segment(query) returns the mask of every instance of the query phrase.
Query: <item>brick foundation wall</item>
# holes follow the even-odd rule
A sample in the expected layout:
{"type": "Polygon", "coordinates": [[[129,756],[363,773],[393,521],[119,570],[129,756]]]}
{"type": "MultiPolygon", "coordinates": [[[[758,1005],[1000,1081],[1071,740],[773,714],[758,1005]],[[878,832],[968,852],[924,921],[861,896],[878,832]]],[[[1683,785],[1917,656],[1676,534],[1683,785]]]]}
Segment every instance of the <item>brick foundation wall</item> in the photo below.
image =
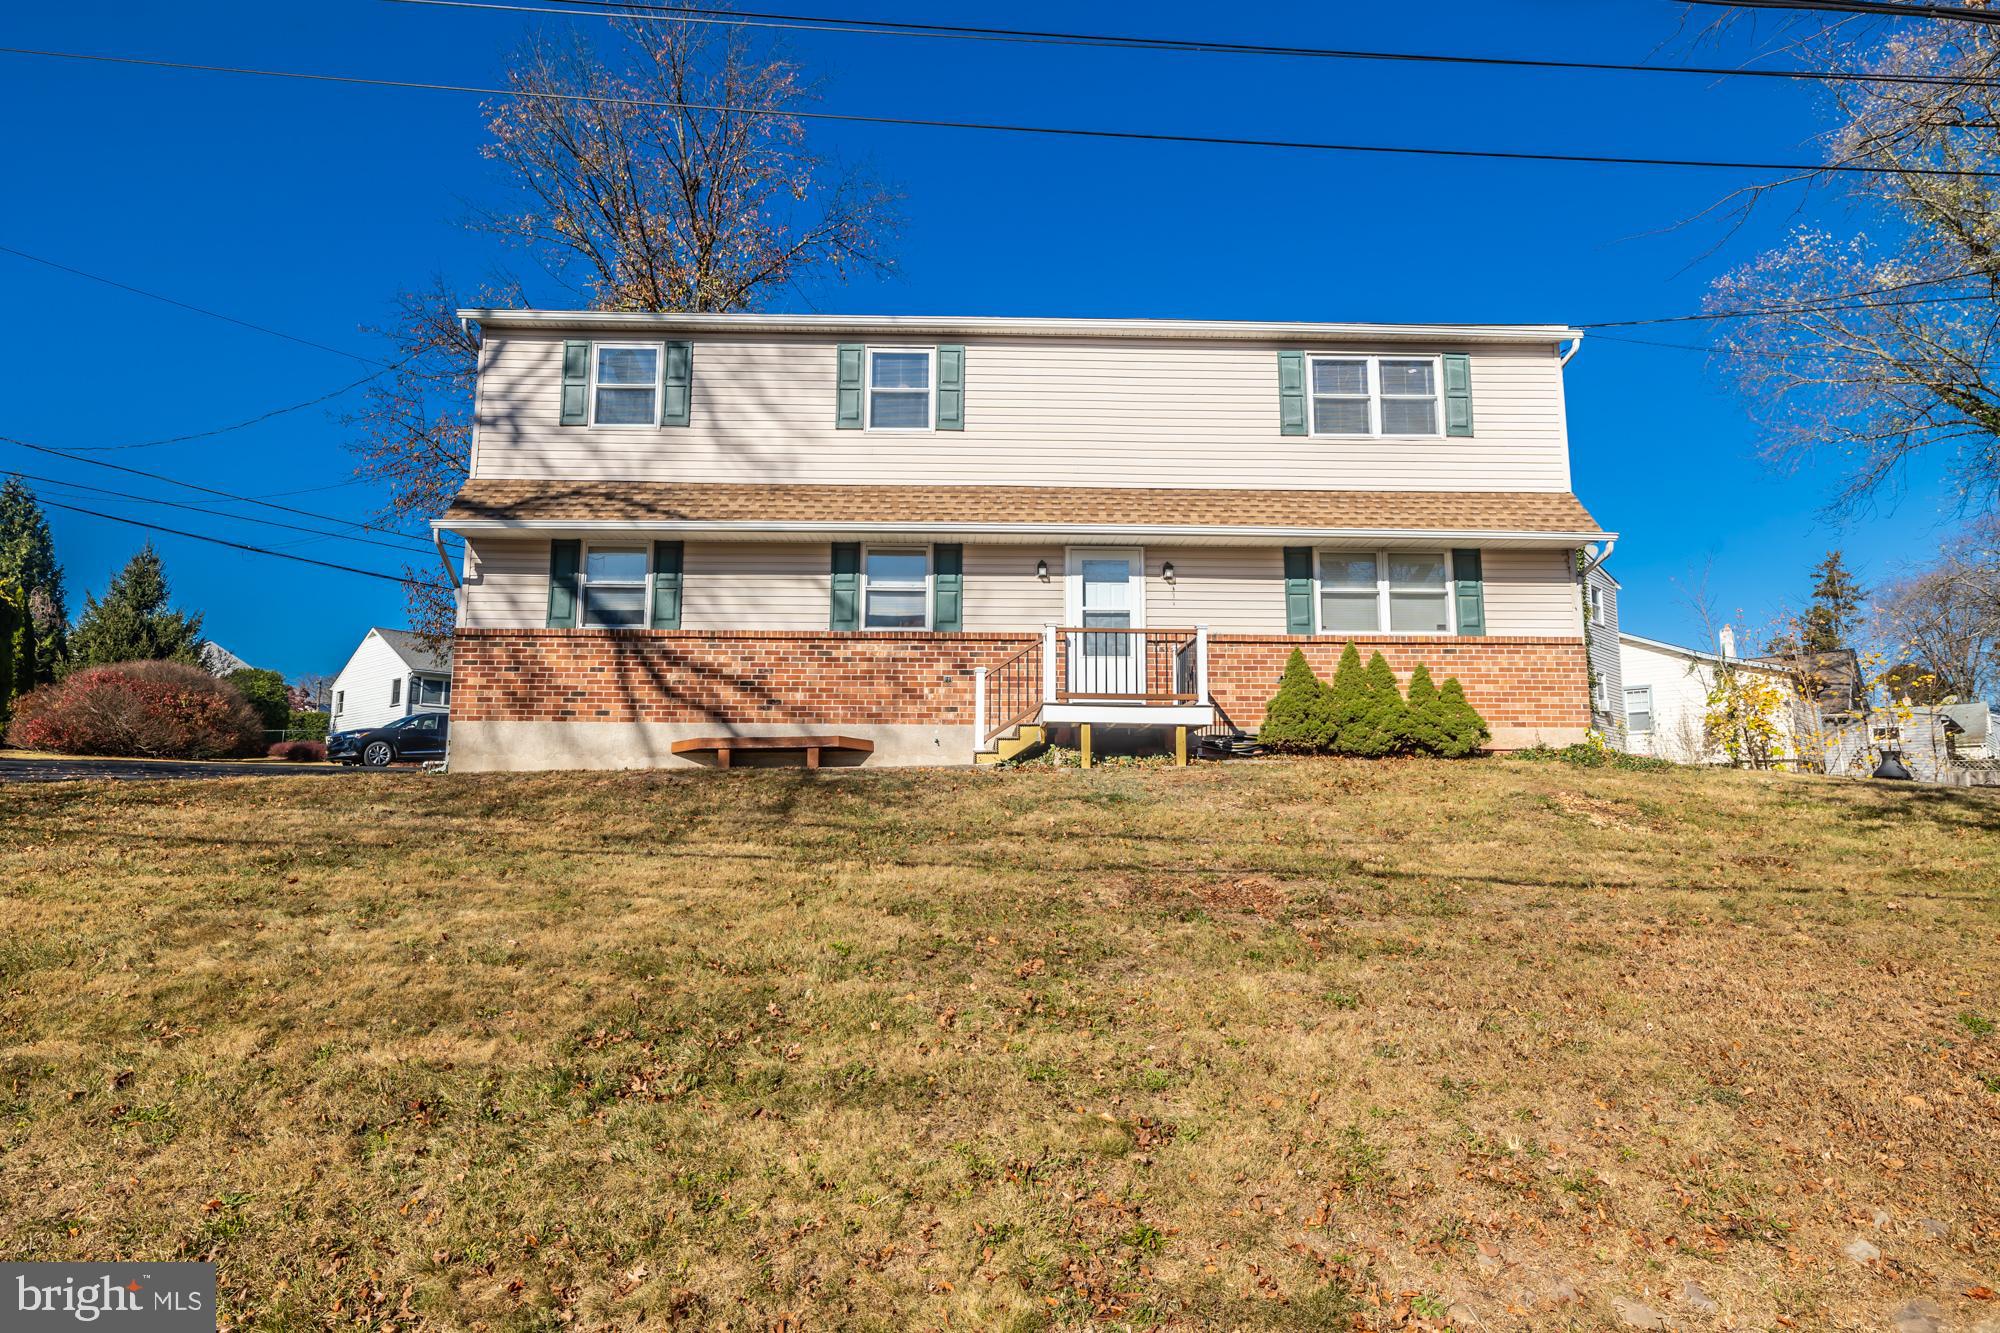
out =
{"type": "Polygon", "coordinates": [[[1581,730],[1591,725],[1585,647],[1582,637],[1331,636],[1215,635],[1210,639],[1210,688],[1215,701],[1235,725],[1255,732],[1293,649],[1301,649],[1320,678],[1330,680],[1350,637],[1365,661],[1373,651],[1381,651],[1405,688],[1414,665],[1424,663],[1438,684],[1455,675],[1469,700],[1494,730],[1496,742],[1505,740],[1504,732],[1581,730]]]}
{"type": "MultiPolygon", "coordinates": [[[[644,722],[838,726],[971,725],[974,719],[973,672],[1037,641],[1038,635],[881,632],[463,629],[454,639],[453,722],[644,722]]],[[[1425,662],[1438,682],[1455,675],[1503,744],[1507,735],[1582,730],[1591,724],[1582,638],[1354,636],[1363,656],[1380,649],[1404,685],[1417,661],[1425,662]]],[[[1210,685],[1215,701],[1235,725],[1254,732],[1292,651],[1302,648],[1319,675],[1331,679],[1347,636],[1215,635],[1210,638],[1210,685]]]]}
{"type": "Polygon", "coordinates": [[[461,629],[454,639],[453,723],[538,721],[852,725],[973,725],[973,671],[1035,641],[1034,635],[855,632],[461,629]]]}

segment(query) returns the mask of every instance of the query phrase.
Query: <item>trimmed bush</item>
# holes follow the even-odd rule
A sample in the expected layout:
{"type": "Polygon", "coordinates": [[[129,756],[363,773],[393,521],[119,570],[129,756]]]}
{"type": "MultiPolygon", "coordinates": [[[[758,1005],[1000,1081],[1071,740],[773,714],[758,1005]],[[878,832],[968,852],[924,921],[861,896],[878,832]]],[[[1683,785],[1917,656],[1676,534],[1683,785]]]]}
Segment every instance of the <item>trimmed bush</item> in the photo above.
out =
{"type": "Polygon", "coordinates": [[[1490,737],[1488,726],[1466,699],[1459,681],[1454,676],[1446,679],[1440,692],[1441,716],[1444,727],[1444,741],[1435,753],[1448,758],[1467,757],[1478,752],[1490,737]]]}
{"type": "Polygon", "coordinates": [[[1367,665],[1359,674],[1361,709],[1353,724],[1343,730],[1340,740],[1341,752],[1359,757],[1386,757],[1407,749],[1408,731],[1405,703],[1392,670],[1379,650],[1372,654],[1367,665]]]}
{"type": "Polygon", "coordinates": [[[326,760],[326,745],[318,740],[303,739],[277,742],[270,747],[267,753],[269,758],[294,762],[316,762],[326,760]]]}
{"type": "Polygon", "coordinates": [[[330,718],[328,713],[323,711],[295,711],[291,713],[288,730],[306,739],[323,739],[328,735],[330,718]]]}
{"type": "Polygon", "coordinates": [[[265,730],[288,730],[291,715],[288,686],[280,672],[257,668],[240,668],[228,674],[227,679],[259,715],[265,730]]]}
{"type": "Polygon", "coordinates": [[[1302,754],[1319,752],[1325,748],[1330,727],[1326,686],[1315,675],[1301,650],[1295,649],[1288,661],[1277,692],[1268,703],[1263,723],[1258,734],[1259,743],[1273,752],[1302,754]]]}
{"type": "Polygon", "coordinates": [[[1357,752],[1353,747],[1360,742],[1368,724],[1370,697],[1364,670],[1357,648],[1351,641],[1345,647],[1328,690],[1329,726],[1324,749],[1336,754],[1351,754],[1357,752]]]}
{"type": "Polygon", "coordinates": [[[262,748],[262,720],[233,687],[188,664],[163,661],[141,661],[86,668],[28,694],[18,702],[6,737],[15,746],[74,754],[176,758],[205,758],[256,753],[262,748]]]}
{"type": "Polygon", "coordinates": [[[1426,665],[1419,662],[1413,670],[1407,696],[1405,720],[1409,749],[1418,754],[1441,754],[1449,736],[1445,707],[1439,691],[1426,665]]]}

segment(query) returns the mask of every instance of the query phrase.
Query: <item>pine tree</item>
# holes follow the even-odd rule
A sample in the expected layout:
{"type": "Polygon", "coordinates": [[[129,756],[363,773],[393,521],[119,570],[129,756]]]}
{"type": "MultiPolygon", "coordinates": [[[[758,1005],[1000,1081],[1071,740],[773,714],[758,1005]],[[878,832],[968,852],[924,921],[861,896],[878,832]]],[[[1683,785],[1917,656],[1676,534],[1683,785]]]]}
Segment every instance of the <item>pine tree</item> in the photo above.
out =
{"type": "Polygon", "coordinates": [[[16,477],[0,485],[0,583],[12,584],[21,595],[30,617],[30,627],[35,643],[33,671],[36,682],[52,681],[62,668],[68,620],[61,567],[56,561],[48,522],[32,491],[16,477]]]}
{"type": "Polygon", "coordinates": [[[26,595],[18,586],[0,580],[0,733],[10,716],[14,700],[35,686],[35,669],[34,632],[26,595]]]}
{"type": "Polygon", "coordinates": [[[1315,753],[1325,749],[1329,730],[1328,689],[1314,673],[1301,650],[1295,649],[1288,661],[1277,692],[1269,702],[1259,734],[1259,742],[1266,748],[1278,753],[1315,753]]]}
{"type": "Polygon", "coordinates": [[[1867,592],[1845,567],[1842,553],[1834,549],[1814,569],[1813,600],[1799,628],[1800,645],[1808,652],[1830,652],[1848,646],[1859,623],[1867,592]]]}
{"type": "Polygon", "coordinates": [[[1445,757],[1454,758],[1466,757],[1476,753],[1490,736],[1487,724],[1466,699],[1460,682],[1454,677],[1448,677],[1440,691],[1441,711],[1445,729],[1445,742],[1439,753],[1445,757]]]}
{"type": "Polygon", "coordinates": [[[148,542],[113,579],[102,602],[87,593],[84,610],[69,641],[68,667],[73,668],[140,660],[173,660],[196,663],[202,616],[168,609],[170,593],[160,558],[148,542]]]}
{"type": "Polygon", "coordinates": [[[1344,739],[1347,752],[1363,757],[1383,757],[1400,752],[1406,747],[1408,734],[1407,708],[1392,671],[1383,655],[1376,651],[1360,674],[1364,703],[1360,719],[1344,739]]]}
{"type": "Polygon", "coordinates": [[[1355,748],[1366,744],[1369,721],[1370,698],[1364,669],[1356,646],[1351,641],[1346,646],[1339,660],[1328,694],[1328,725],[1326,749],[1335,754],[1355,754],[1361,752],[1355,748]]]}
{"type": "Polygon", "coordinates": [[[1425,664],[1419,662],[1413,670],[1406,701],[1406,726],[1409,749],[1416,754],[1441,755],[1448,744],[1449,728],[1443,700],[1425,664]]]}

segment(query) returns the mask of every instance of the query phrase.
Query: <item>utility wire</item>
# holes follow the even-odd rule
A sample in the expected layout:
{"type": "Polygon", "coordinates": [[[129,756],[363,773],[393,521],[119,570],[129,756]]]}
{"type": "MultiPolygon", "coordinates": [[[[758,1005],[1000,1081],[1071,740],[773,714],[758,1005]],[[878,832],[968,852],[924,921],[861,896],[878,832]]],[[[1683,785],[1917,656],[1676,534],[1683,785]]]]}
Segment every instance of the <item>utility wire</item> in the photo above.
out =
{"type": "Polygon", "coordinates": [[[223,426],[176,436],[112,445],[72,446],[73,451],[79,453],[112,452],[157,447],[210,438],[240,430],[341,397],[389,372],[385,369],[363,377],[339,388],[304,401],[269,410],[257,416],[223,426]]]}
{"type": "Polygon", "coordinates": [[[1733,319],[1815,314],[1860,309],[1888,308],[1934,304],[1993,302],[1995,297],[1988,294],[1968,294],[1952,296],[1919,297],[1881,301],[1864,301],[1848,303],[1827,303],[1734,310],[1579,324],[1580,329],[1595,330],[1733,319]]]}
{"type": "MultiPolygon", "coordinates": [[[[369,364],[390,368],[388,363],[219,312],[121,282],[9,246],[0,245],[0,253],[5,253],[95,282],[225,322],[316,349],[369,364]]],[[[57,55],[62,53],[31,52],[37,54],[57,55]]]]}
{"type": "MultiPolygon", "coordinates": [[[[1096,33],[1079,33],[717,9],[697,6],[603,0],[548,0],[548,4],[503,3],[499,0],[388,0],[406,5],[615,18],[635,18],[737,27],[933,39],[1227,55],[1430,64],[1464,67],[1760,78],[1805,81],[1966,85],[1947,75],[1869,75],[1853,71],[1821,69],[1769,69],[1749,67],[1662,66],[1620,62],[1564,60],[1440,53],[1295,46],[1096,33]],[[568,10],[548,5],[576,6],[568,10]]],[[[2000,86],[1999,80],[1977,86],[2000,86]]]]}
{"type": "Polygon", "coordinates": [[[336,518],[311,511],[184,481],[178,478],[89,457],[1,434],[0,441],[41,453],[170,484],[233,501],[339,524],[356,529],[379,533],[410,543],[416,551],[426,549],[421,539],[390,529],[363,522],[336,518]]]}
{"type": "Polygon", "coordinates": [[[1880,0],[1691,0],[1691,3],[1734,8],[1829,12],[1882,17],[1943,19],[1989,25],[2000,24],[2000,11],[1927,3],[1885,3],[1880,0]]]}
{"type": "Polygon", "coordinates": [[[472,85],[396,80],[15,47],[0,47],[0,54],[349,85],[463,93],[474,95],[641,107],[841,123],[900,126],[1104,140],[1262,148],[1318,152],[1483,160],[1706,169],[1804,174],[1889,174],[1926,177],[2000,178],[2000,170],[1958,170],[1940,167],[1888,167],[1872,165],[1715,160],[1311,141],[887,116],[724,105],[672,100],[554,93],[472,85]]]}
{"type": "Polygon", "coordinates": [[[130,525],[147,530],[189,538],[239,550],[374,578],[403,585],[415,585],[443,592],[450,591],[445,585],[427,580],[414,579],[256,546],[65,504],[43,498],[40,503],[48,507],[130,525]]]}
{"type": "Polygon", "coordinates": [[[264,525],[312,535],[316,537],[360,543],[397,551],[404,554],[418,554],[415,550],[369,537],[330,532],[297,524],[216,509],[212,507],[175,501],[95,486],[68,479],[42,476],[8,469],[4,474],[31,481],[90,492],[119,500],[167,507],[224,518],[229,520],[264,525]]]}

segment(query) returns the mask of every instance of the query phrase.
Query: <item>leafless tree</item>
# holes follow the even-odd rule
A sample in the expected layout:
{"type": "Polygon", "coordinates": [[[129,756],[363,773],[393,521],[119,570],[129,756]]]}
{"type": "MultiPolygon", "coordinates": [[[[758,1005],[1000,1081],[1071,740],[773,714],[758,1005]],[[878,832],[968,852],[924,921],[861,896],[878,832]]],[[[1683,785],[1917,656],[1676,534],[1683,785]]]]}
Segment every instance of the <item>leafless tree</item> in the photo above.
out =
{"type": "Polygon", "coordinates": [[[1889,586],[1876,600],[1875,631],[1900,664],[1891,674],[1914,702],[1985,699],[2000,682],[2000,550],[1996,550],[1996,528],[1989,524],[1944,549],[1936,563],[1889,586]]]}
{"type": "Polygon", "coordinates": [[[1868,28],[1864,38],[1830,38],[1822,57],[1869,76],[1921,76],[1936,83],[1861,82],[1830,85],[1835,124],[1826,146],[1828,162],[1883,168],[1879,174],[1842,175],[1856,227],[1845,234],[1802,224],[1783,244],[1715,282],[1707,306],[1712,312],[1769,312],[1721,322],[1717,352],[1769,434],[1768,455],[1794,464],[1833,455],[1844,470],[1835,504],[1852,509],[1892,491],[1920,454],[1939,460],[1969,513],[1992,512],[2000,501],[2000,391],[1995,354],[2000,333],[2000,177],[1972,174],[2000,171],[2000,29],[1976,24],[1923,22],[1868,28]]]}

